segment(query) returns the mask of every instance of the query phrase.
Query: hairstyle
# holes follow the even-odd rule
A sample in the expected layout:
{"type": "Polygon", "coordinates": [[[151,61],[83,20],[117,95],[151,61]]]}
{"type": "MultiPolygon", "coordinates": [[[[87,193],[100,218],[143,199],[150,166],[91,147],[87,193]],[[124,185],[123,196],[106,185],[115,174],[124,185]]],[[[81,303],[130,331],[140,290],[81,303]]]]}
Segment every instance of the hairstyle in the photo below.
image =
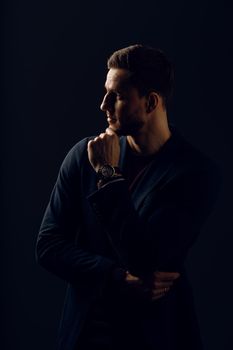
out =
{"type": "Polygon", "coordinates": [[[162,98],[166,109],[173,93],[174,77],[174,71],[172,63],[167,58],[162,50],[155,48],[138,44],[136,44],[116,51],[111,55],[107,62],[108,69],[115,68],[119,68],[126,69],[132,73],[130,79],[131,84],[138,89],[139,95],[144,96],[153,91],[157,92],[162,98]]]}

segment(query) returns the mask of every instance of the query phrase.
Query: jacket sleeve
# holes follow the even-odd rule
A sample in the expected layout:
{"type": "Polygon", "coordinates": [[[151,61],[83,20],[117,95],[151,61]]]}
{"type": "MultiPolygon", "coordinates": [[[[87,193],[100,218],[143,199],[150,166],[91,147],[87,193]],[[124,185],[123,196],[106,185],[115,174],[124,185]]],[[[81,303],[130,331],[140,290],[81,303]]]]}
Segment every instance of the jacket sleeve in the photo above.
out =
{"type": "Polygon", "coordinates": [[[172,181],[161,190],[152,192],[146,199],[143,204],[143,210],[139,214],[135,209],[125,181],[121,181],[109,184],[92,194],[88,198],[99,220],[105,228],[107,234],[111,237],[112,243],[118,251],[130,272],[138,276],[142,276],[150,273],[156,270],[165,271],[177,271],[181,270],[185,258],[189,249],[192,245],[197,237],[203,224],[211,211],[213,207],[219,187],[220,181],[219,173],[213,169],[208,169],[189,174],[185,174],[179,178],[172,181]]]}
{"type": "Polygon", "coordinates": [[[36,245],[36,257],[37,261],[40,265],[54,274],[70,283],[75,284],[78,286],[90,287],[90,289],[101,289],[114,265],[114,262],[103,256],[94,254],[86,250],[76,239],[78,231],[82,230],[82,211],[80,203],[81,196],[79,179],[80,175],[79,166],[79,157],[86,146],[86,140],[83,140],[71,149],[62,163],[57,180],[54,187],[40,227],[36,245]]]}

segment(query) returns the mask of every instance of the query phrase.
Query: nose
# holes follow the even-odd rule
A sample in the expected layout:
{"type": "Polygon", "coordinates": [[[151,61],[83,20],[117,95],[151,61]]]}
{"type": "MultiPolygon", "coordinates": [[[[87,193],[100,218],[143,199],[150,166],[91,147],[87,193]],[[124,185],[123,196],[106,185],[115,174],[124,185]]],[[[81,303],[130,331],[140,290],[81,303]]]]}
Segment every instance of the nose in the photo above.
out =
{"type": "Polygon", "coordinates": [[[113,102],[111,98],[112,97],[108,95],[110,94],[105,94],[105,95],[102,102],[100,106],[100,109],[105,112],[107,111],[111,113],[111,111],[112,113],[114,109],[114,105],[113,102]]]}
{"type": "Polygon", "coordinates": [[[105,111],[106,105],[106,95],[105,95],[101,103],[100,108],[102,111],[105,111]]]}

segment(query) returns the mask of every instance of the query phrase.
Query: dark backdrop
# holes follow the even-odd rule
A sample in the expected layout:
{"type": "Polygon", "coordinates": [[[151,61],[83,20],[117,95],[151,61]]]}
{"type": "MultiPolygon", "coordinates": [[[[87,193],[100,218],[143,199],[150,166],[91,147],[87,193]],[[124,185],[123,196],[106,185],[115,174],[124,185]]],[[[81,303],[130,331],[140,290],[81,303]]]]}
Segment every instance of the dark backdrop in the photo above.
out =
{"type": "Polygon", "coordinates": [[[99,110],[106,70],[106,59],[113,50],[135,43],[141,43],[162,48],[174,62],[176,71],[176,89],[170,116],[180,130],[190,141],[217,161],[223,169],[224,180],[221,194],[215,209],[205,226],[200,238],[190,254],[187,264],[193,286],[205,350],[227,350],[233,348],[232,333],[232,242],[232,107],[232,14],[230,2],[205,0],[185,1],[98,1],[87,2],[73,1],[53,2],[46,0],[8,0],[2,7],[2,85],[3,117],[1,121],[2,163],[1,171],[3,202],[1,225],[4,229],[1,235],[1,261],[2,265],[1,290],[2,323],[1,350],[53,350],[65,291],[65,283],[36,265],[34,255],[35,243],[40,223],[61,163],[68,150],[83,137],[101,132],[106,126],[105,115],[99,110]]]}

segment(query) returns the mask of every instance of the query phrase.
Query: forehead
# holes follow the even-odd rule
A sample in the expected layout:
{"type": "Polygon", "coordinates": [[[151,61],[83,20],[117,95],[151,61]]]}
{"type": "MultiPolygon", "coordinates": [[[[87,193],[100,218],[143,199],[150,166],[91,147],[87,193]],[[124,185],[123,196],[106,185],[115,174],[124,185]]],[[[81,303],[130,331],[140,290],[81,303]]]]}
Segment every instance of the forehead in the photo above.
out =
{"type": "Polygon", "coordinates": [[[116,68],[112,68],[108,71],[105,84],[106,89],[110,90],[113,89],[121,89],[126,88],[130,86],[130,78],[131,74],[128,70],[116,68]]]}

